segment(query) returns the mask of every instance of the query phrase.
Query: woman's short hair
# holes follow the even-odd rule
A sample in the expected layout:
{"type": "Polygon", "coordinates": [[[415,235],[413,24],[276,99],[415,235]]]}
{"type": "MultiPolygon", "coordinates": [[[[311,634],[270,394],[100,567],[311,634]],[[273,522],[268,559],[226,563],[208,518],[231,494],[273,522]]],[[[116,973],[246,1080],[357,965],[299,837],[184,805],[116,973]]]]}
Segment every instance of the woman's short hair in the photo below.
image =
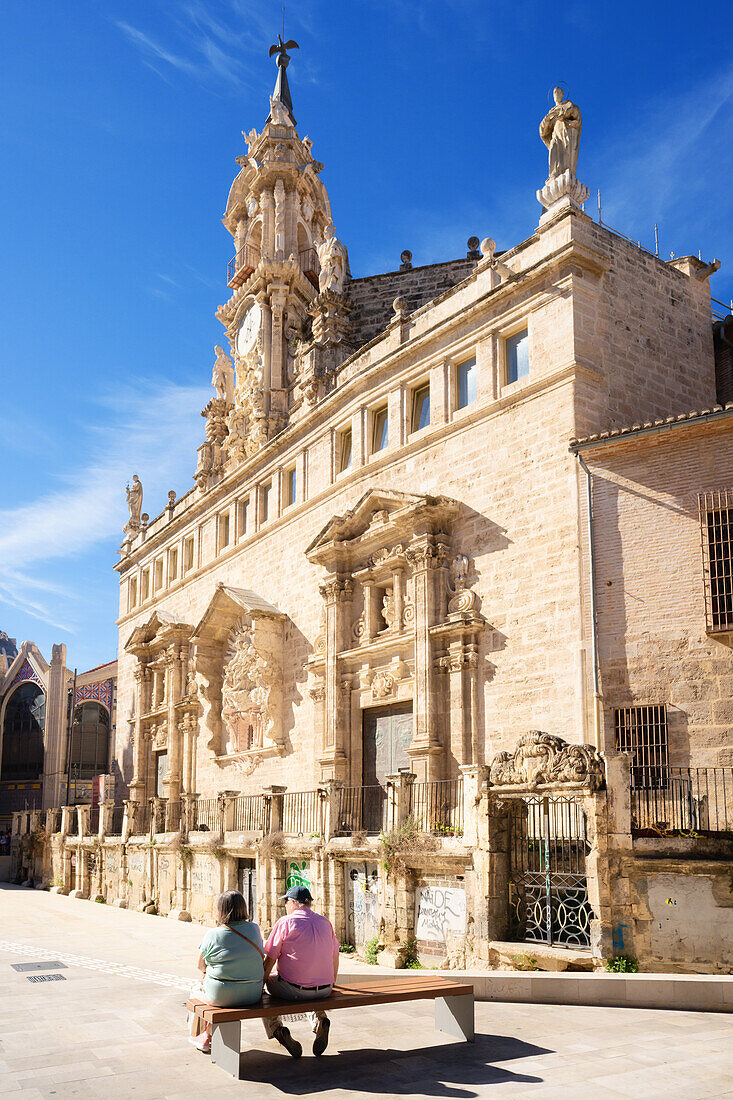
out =
{"type": "Polygon", "coordinates": [[[243,895],[237,891],[225,891],[217,897],[215,905],[215,913],[217,924],[221,925],[248,920],[247,906],[243,895]]]}

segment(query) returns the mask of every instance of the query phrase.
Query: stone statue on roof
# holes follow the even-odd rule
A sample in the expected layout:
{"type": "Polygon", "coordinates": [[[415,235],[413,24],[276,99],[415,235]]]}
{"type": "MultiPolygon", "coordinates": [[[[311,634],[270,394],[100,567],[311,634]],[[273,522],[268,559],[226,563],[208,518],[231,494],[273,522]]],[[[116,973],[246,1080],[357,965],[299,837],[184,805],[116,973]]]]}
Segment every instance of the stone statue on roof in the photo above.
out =
{"type": "Polygon", "coordinates": [[[576,176],[582,120],[580,109],[572,102],[564,99],[563,89],[557,86],[553,91],[554,105],[541,121],[539,129],[540,137],[549,150],[549,168],[548,181],[560,176],[568,170],[572,176],[576,176]]]}
{"type": "Polygon", "coordinates": [[[234,399],[234,369],[230,358],[224,351],[222,347],[217,345],[214,349],[216,357],[212,375],[212,385],[216,390],[217,398],[226,400],[227,404],[232,404],[234,399]]]}
{"type": "Polygon", "coordinates": [[[320,267],[319,280],[319,292],[330,291],[337,294],[343,294],[346,271],[347,254],[345,247],[336,236],[333,224],[329,224],[325,227],[323,240],[316,245],[320,267]]]}
{"type": "Polygon", "coordinates": [[[130,515],[129,521],[124,528],[125,533],[136,533],[140,530],[141,524],[141,516],[143,493],[143,487],[137,474],[133,474],[132,485],[128,484],[126,488],[126,497],[130,515]]]}

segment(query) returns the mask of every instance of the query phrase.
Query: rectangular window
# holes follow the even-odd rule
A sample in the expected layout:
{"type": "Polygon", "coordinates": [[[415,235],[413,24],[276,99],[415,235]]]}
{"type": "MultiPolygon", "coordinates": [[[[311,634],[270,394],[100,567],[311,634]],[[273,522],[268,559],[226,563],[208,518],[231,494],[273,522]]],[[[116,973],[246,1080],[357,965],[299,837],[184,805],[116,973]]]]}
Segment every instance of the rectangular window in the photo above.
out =
{"type": "Polygon", "coordinates": [[[168,576],[169,583],[177,579],[178,571],[178,552],[177,548],[173,548],[169,551],[168,576]]]}
{"type": "Polygon", "coordinates": [[[477,372],[476,359],[472,358],[456,365],[455,380],[456,409],[463,409],[477,400],[477,372]]]}
{"type": "Polygon", "coordinates": [[[154,563],[154,590],[157,591],[162,588],[164,575],[164,560],[161,558],[154,563]]]}
{"type": "Polygon", "coordinates": [[[388,409],[386,405],[372,412],[372,442],[371,453],[376,453],[386,448],[388,444],[388,409]]]}
{"type": "Polygon", "coordinates": [[[249,499],[248,498],[238,501],[238,537],[242,537],[247,534],[248,528],[249,499]]]}
{"type": "Polygon", "coordinates": [[[415,432],[430,425],[430,388],[429,383],[420,386],[413,391],[412,395],[411,432],[415,432]]]}
{"type": "Polygon", "coordinates": [[[142,600],[143,602],[149,598],[150,592],[150,571],[147,567],[142,573],[142,600]]]}
{"type": "Polygon", "coordinates": [[[137,577],[132,577],[129,582],[128,591],[128,610],[133,609],[137,603],[137,577]]]}
{"type": "Polygon", "coordinates": [[[652,789],[666,786],[668,779],[668,746],[666,705],[643,705],[623,708],[614,708],[615,743],[617,751],[632,753],[631,775],[633,789],[652,789]]]}
{"type": "Polygon", "coordinates": [[[699,498],[705,591],[706,625],[708,632],[733,631],[733,491],[720,490],[701,494],[699,498]]]}
{"type": "Polygon", "coordinates": [[[284,506],[289,507],[295,504],[297,496],[297,477],[296,468],[293,467],[284,473],[284,506]]]}
{"type": "Polygon", "coordinates": [[[184,571],[188,572],[194,568],[194,537],[190,536],[184,540],[184,571]]]}
{"type": "Polygon", "coordinates": [[[526,329],[508,338],[505,340],[507,383],[513,383],[529,374],[529,348],[528,333],[526,329]]]}
{"type": "Polygon", "coordinates": [[[270,519],[270,507],[271,483],[268,483],[260,487],[260,522],[264,524],[270,519]]]}
{"type": "Polygon", "coordinates": [[[341,473],[351,468],[352,458],[352,432],[351,428],[347,428],[336,434],[336,472],[341,473]]]}
{"type": "Polygon", "coordinates": [[[230,526],[230,520],[229,511],[219,514],[218,521],[219,536],[218,545],[219,552],[229,544],[230,526]]]}

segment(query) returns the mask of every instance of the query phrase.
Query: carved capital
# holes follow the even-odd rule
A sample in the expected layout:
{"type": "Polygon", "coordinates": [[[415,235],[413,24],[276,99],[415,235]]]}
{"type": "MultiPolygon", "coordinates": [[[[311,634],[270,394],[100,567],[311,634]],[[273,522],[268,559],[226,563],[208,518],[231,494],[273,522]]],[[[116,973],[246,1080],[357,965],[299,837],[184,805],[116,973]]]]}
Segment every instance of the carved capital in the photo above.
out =
{"type": "Polygon", "coordinates": [[[351,600],[354,588],[353,580],[349,577],[332,577],[321,583],[319,590],[324,601],[327,605],[351,600]]]}

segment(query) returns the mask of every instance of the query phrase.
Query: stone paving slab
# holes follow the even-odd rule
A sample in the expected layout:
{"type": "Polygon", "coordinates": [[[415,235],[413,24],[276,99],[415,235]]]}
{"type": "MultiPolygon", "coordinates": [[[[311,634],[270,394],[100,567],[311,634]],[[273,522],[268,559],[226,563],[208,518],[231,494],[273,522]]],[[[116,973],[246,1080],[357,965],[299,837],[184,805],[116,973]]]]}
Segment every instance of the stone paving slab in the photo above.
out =
{"type": "Polygon", "coordinates": [[[0,950],[0,1094],[23,1100],[94,1097],[145,1100],[190,1100],[205,1095],[263,1100],[317,1095],[325,1100],[360,1100],[398,1097],[471,1099],[475,1097],[608,1098],[614,1100],[679,1096],[688,1099],[733,1096],[733,1017],[727,1014],[569,1005],[476,1003],[476,1044],[463,1044],[434,1030],[432,1004],[419,1003],[334,1012],[329,1049],[318,1061],[309,1054],[312,1035],[306,1022],[294,1022],[292,1030],[304,1045],[305,1056],[296,1063],[275,1043],[266,1040],[260,1021],[247,1022],[242,1028],[244,1081],[236,1082],[186,1042],[184,1002],[193,977],[201,928],[48,894],[0,887],[0,926],[4,943],[27,945],[21,950],[0,950]],[[37,953],[76,956],[78,963],[67,963],[66,982],[33,984],[11,964],[38,961],[37,953]]]}

